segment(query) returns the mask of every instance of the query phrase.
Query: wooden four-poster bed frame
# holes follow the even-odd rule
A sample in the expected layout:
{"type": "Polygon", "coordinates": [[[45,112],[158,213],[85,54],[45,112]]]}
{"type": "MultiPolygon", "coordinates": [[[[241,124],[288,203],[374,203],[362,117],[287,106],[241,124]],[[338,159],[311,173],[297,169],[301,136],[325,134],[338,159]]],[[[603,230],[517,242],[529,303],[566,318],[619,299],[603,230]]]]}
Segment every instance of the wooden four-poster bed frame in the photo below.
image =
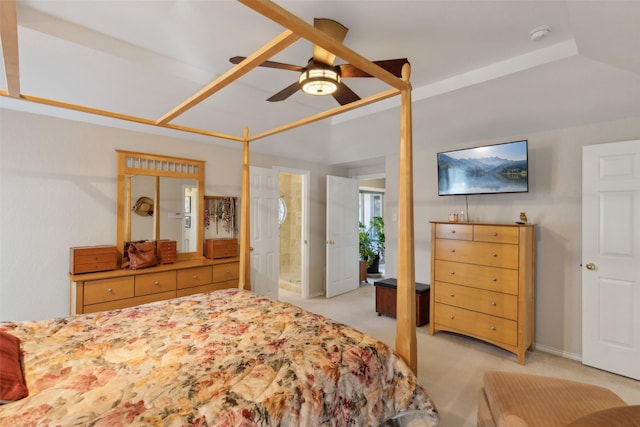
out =
{"type": "MultiPolygon", "coordinates": [[[[249,200],[249,145],[254,141],[383,100],[399,94],[401,98],[400,126],[398,217],[397,326],[395,348],[413,371],[417,371],[414,247],[412,144],[412,127],[410,65],[406,63],[403,67],[400,79],[271,1],[267,0],[237,0],[241,3],[284,27],[285,31],[157,120],[138,117],[62,102],[21,93],[20,88],[16,4],[15,0],[3,0],[0,4],[0,29],[6,74],[7,90],[0,90],[0,95],[47,105],[149,125],[241,142],[243,146],[242,199],[249,200]],[[243,137],[172,124],[172,120],[239,78],[301,38],[305,39],[325,49],[389,85],[390,89],[371,96],[255,135],[249,135],[249,129],[245,127],[243,137]]],[[[242,203],[240,226],[240,271],[239,288],[251,290],[250,273],[250,203],[242,203]]]]}

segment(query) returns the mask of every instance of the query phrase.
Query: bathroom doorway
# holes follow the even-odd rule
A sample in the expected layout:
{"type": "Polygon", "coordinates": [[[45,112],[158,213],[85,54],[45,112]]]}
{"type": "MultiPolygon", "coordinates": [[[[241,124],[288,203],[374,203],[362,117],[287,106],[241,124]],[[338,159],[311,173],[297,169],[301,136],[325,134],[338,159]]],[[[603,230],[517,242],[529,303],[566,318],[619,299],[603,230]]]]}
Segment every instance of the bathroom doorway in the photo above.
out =
{"type": "Polygon", "coordinates": [[[309,298],[308,283],[309,279],[308,268],[308,181],[309,171],[279,168],[279,187],[280,195],[278,204],[279,240],[279,290],[288,292],[302,298],[309,298]]]}

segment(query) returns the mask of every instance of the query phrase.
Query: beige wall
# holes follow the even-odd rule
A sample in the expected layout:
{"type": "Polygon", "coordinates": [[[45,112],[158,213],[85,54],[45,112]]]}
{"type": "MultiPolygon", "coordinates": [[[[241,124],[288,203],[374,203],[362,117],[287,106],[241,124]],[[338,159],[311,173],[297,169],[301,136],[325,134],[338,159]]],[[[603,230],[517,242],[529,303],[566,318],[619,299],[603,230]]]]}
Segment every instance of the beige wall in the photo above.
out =
{"type": "MultiPolygon", "coordinates": [[[[241,190],[242,144],[231,144],[232,148],[182,139],[168,137],[101,126],[4,109],[0,109],[0,320],[44,319],[69,314],[70,290],[68,280],[69,248],[74,246],[115,244],[116,149],[122,149],[206,160],[205,195],[240,196],[241,190]]],[[[310,286],[311,295],[322,293],[324,285],[325,231],[324,210],[327,174],[345,176],[347,170],[252,153],[251,164],[262,167],[290,167],[310,172],[310,286]]]]}
{"type": "MultiPolygon", "coordinates": [[[[640,138],[640,118],[622,120],[585,126],[484,141],[469,141],[454,147],[426,149],[414,153],[414,201],[416,276],[417,282],[430,283],[430,220],[446,220],[448,212],[466,210],[465,196],[438,197],[437,192],[436,152],[452,148],[464,148],[487,143],[494,143],[525,139],[529,139],[530,189],[526,194],[481,195],[468,196],[468,213],[470,221],[499,222],[511,223],[518,220],[519,212],[526,211],[530,223],[537,224],[536,241],[535,335],[538,348],[575,358],[581,354],[581,243],[581,173],[582,146],[640,138]]],[[[386,163],[385,229],[386,233],[386,272],[390,277],[397,272],[397,222],[392,220],[397,214],[398,156],[388,156],[386,163]]]]}

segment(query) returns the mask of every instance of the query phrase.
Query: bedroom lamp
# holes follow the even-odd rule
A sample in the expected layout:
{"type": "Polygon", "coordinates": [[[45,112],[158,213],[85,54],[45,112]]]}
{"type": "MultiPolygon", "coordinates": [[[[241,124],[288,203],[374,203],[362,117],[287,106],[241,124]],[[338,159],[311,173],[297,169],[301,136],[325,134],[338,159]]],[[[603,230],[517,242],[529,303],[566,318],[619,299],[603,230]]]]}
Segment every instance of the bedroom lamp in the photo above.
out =
{"type": "Polygon", "coordinates": [[[299,85],[302,91],[311,95],[329,95],[334,93],[337,89],[340,82],[340,73],[333,67],[326,67],[316,66],[302,72],[299,79],[299,85]]]}

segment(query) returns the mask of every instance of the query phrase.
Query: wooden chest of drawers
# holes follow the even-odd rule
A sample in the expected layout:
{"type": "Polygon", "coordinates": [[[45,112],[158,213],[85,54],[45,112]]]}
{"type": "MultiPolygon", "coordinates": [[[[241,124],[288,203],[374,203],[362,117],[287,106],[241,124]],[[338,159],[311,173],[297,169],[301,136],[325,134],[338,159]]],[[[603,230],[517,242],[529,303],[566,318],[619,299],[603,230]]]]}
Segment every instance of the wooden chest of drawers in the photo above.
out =
{"type": "Polygon", "coordinates": [[[534,350],[534,250],[535,228],[531,225],[450,223],[431,222],[431,287],[430,334],[434,334],[436,330],[444,330],[471,336],[491,343],[516,354],[520,364],[524,363],[526,349],[534,350]]]}
{"type": "Polygon", "coordinates": [[[176,262],[177,242],[174,240],[158,240],[156,243],[158,262],[160,264],[167,264],[176,262]]]}
{"type": "Polygon", "coordinates": [[[72,274],[77,274],[113,270],[117,269],[117,250],[115,246],[89,246],[87,247],[74,247],[70,248],[70,263],[69,272],[72,274]]]}
{"type": "Polygon", "coordinates": [[[205,254],[206,258],[215,259],[231,257],[238,257],[238,241],[235,237],[230,239],[206,239],[205,244],[205,254]]]}

